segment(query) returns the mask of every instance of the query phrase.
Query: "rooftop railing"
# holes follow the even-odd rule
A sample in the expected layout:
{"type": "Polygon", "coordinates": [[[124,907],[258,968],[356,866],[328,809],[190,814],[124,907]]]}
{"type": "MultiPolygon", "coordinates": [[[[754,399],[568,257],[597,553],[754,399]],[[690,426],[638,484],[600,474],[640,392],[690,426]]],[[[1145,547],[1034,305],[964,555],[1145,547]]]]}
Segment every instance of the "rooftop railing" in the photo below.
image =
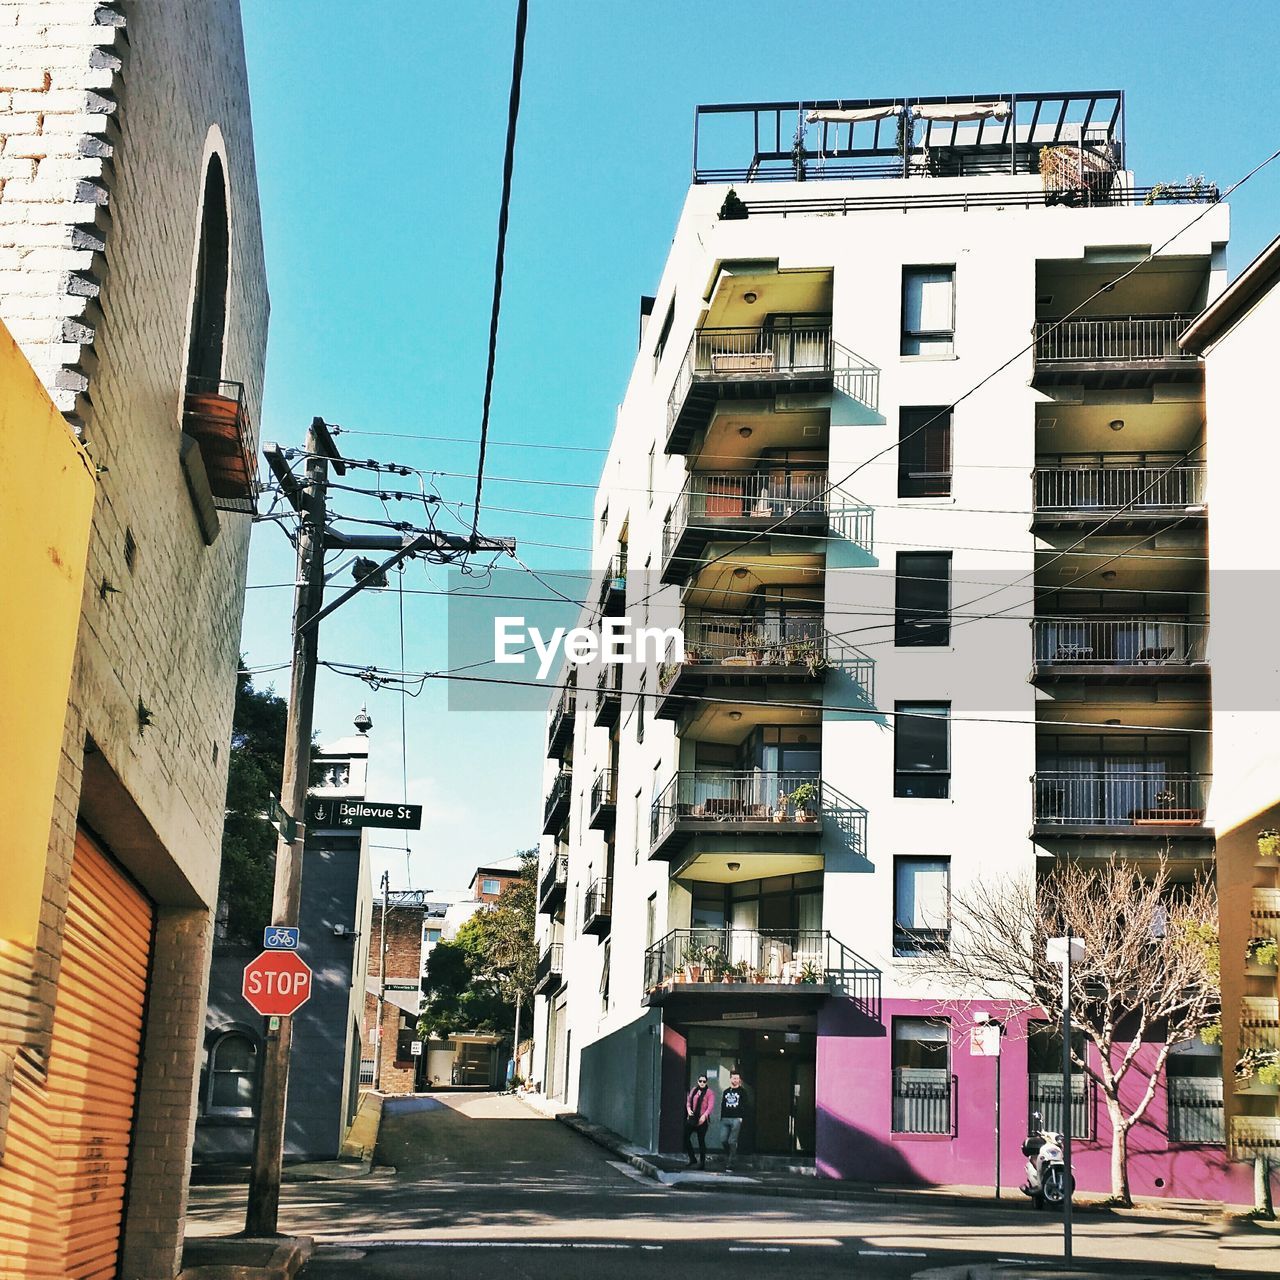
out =
{"type": "Polygon", "coordinates": [[[646,951],[644,989],[651,993],[666,984],[745,983],[755,986],[821,987],[851,998],[865,1015],[879,1020],[881,971],[824,929],[760,930],[724,926],[673,930],[646,951]]]}
{"type": "Polygon", "coordinates": [[[1155,667],[1200,664],[1206,661],[1208,627],[1205,619],[1155,615],[1121,617],[1103,616],[1037,619],[1033,622],[1034,660],[1037,667],[1114,666],[1137,671],[1155,667]]]}

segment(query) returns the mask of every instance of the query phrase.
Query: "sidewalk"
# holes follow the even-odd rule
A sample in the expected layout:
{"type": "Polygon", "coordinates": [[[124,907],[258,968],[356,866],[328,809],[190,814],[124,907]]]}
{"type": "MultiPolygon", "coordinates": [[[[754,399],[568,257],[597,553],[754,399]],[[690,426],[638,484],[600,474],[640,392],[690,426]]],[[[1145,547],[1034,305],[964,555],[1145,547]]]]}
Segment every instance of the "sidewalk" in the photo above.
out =
{"type": "MultiPolygon", "coordinates": [[[[756,1195],[766,1197],[845,1201],[875,1201],[891,1204],[925,1204],[960,1207],[983,1207],[1035,1211],[1031,1201],[1014,1187],[1004,1188],[998,1201],[989,1187],[950,1185],[917,1188],[824,1179],[809,1171],[740,1168],[732,1174],[689,1168],[685,1158],[656,1154],[626,1142],[620,1135],[581,1116],[540,1100],[521,1099],[543,1114],[551,1116],[664,1185],[677,1189],[756,1195]]],[[[1224,1216],[1221,1204],[1190,1200],[1136,1200],[1132,1209],[1117,1209],[1092,1196],[1073,1197],[1073,1207],[1081,1213],[1106,1213],[1121,1219],[1131,1214],[1182,1221],[1218,1220],[1224,1216]]]]}

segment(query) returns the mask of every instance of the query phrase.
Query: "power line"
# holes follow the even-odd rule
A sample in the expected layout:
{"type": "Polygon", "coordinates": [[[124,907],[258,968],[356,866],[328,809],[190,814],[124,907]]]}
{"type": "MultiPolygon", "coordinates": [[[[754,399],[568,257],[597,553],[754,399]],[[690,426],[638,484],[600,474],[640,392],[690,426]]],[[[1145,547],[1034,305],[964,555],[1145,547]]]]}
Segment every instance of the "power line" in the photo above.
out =
{"type": "Polygon", "coordinates": [[[477,537],[480,516],[483,480],[490,416],[505,263],[505,249],[508,230],[516,135],[521,95],[521,87],[529,0],[518,0],[501,197],[498,226],[486,372],[478,455],[472,537],[477,537]]]}

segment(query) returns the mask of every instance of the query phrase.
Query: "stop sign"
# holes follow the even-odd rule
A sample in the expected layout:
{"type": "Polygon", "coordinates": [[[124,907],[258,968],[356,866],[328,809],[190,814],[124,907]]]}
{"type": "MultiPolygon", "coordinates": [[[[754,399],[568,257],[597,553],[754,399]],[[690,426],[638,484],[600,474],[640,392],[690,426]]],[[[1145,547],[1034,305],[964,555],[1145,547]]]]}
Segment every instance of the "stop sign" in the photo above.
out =
{"type": "Polygon", "coordinates": [[[292,1014],[309,999],[311,992],[312,970],[294,951],[266,950],[261,953],[245,967],[243,981],[243,995],[247,1002],[260,1014],[266,1016],[286,1016],[292,1014]]]}

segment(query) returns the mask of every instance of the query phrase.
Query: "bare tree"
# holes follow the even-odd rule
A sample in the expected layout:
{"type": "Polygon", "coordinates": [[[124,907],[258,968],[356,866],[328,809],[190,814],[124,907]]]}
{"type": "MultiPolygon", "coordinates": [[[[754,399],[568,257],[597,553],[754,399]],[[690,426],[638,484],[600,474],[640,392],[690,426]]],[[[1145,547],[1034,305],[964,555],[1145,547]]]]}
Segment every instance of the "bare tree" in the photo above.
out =
{"type": "Polygon", "coordinates": [[[1204,877],[1174,884],[1163,858],[1153,873],[1113,859],[1101,865],[1062,862],[1046,877],[979,881],[953,897],[952,951],[937,957],[945,978],[974,997],[1005,1002],[1010,1017],[1051,1011],[1061,1005],[1061,967],[1046,958],[1046,939],[1068,935],[1084,941],[1085,959],[1072,965],[1069,1003],[1072,1022],[1096,1052],[1072,1053],[1074,1065],[1098,1084],[1112,1127],[1111,1194],[1118,1203],[1131,1204],[1127,1162],[1129,1133],[1148,1111],[1170,1051],[1219,1022],[1220,990],[1216,957],[1217,901],[1212,881],[1204,877]],[[1122,1082],[1131,1075],[1144,1084],[1135,1101],[1133,1089],[1121,1100],[1122,1082]]]}

